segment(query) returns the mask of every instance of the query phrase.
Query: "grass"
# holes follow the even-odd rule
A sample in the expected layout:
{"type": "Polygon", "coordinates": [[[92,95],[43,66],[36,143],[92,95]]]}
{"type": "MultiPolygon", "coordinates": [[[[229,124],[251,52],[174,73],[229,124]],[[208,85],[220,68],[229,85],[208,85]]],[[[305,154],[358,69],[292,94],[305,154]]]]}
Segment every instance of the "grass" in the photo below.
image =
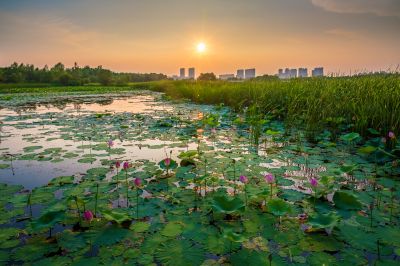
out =
{"type": "Polygon", "coordinates": [[[139,82],[135,83],[131,83],[127,86],[105,86],[94,84],[83,86],[48,86],[48,84],[0,84],[0,94],[19,93],[63,93],[68,92],[91,93],[104,93],[115,92],[128,91],[138,89],[152,89],[159,82],[139,82]]]}
{"type": "Polygon", "coordinates": [[[284,120],[287,128],[298,127],[303,127],[312,135],[328,130],[332,132],[345,130],[357,132],[364,136],[370,134],[369,127],[378,131],[384,136],[389,131],[394,131],[397,136],[400,131],[400,75],[394,73],[393,75],[332,78],[318,78],[266,81],[227,82],[220,81],[214,82],[192,82],[186,81],[160,82],[153,89],[164,92],[171,97],[177,99],[185,98],[197,103],[216,104],[223,104],[231,107],[237,111],[242,111],[246,107],[253,105],[257,106],[263,114],[271,114],[276,118],[284,120]]]}

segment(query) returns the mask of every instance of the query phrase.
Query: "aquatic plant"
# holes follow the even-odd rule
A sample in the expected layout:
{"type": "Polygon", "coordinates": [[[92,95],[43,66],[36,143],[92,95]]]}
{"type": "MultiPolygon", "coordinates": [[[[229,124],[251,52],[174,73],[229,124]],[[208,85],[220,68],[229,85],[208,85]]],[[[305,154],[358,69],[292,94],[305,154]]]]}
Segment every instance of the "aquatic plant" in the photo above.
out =
{"type": "Polygon", "coordinates": [[[273,193],[273,185],[275,182],[275,178],[273,174],[269,173],[265,175],[264,178],[266,182],[266,183],[270,185],[270,199],[272,199],[273,193]]]}
{"type": "Polygon", "coordinates": [[[128,170],[130,167],[130,165],[128,161],[125,161],[123,164],[123,168],[125,171],[125,177],[126,193],[126,207],[129,207],[129,192],[128,175],[128,170]]]}
{"type": "Polygon", "coordinates": [[[139,216],[139,190],[141,186],[142,182],[143,181],[139,178],[137,176],[134,180],[134,184],[136,188],[136,205],[137,209],[136,213],[137,217],[136,217],[138,220],[139,216]]]}
{"type": "Polygon", "coordinates": [[[244,185],[245,200],[245,204],[247,207],[247,194],[246,185],[249,181],[247,177],[245,175],[241,175],[239,179],[240,179],[240,183],[241,181],[244,185]]]}

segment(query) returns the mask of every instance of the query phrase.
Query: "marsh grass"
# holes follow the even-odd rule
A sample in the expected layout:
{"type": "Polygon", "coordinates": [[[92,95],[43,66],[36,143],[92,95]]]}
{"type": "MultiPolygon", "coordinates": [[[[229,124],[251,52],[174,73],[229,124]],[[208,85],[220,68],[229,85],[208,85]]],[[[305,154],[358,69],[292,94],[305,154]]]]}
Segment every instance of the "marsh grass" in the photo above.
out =
{"type": "Polygon", "coordinates": [[[264,114],[268,114],[284,121],[288,129],[301,127],[306,130],[308,139],[313,139],[317,134],[322,133],[325,129],[330,130],[333,140],[339,131],[355,131],[366,137],[369,133],[368,129],[372,128],[378,131],[384,136],[390,130],[394,131],[397,136],[400,130],[400,74],[389,74],[387,75],[378,75],[351,77],[327,78],[317,78],[281,80],[232,82],[216,81],[212,82],[188,81],[168,81],[153,83],[150,89],[164,92],[173,99],[188,99],[196,103],[215,104],[223,104],[231,107],[236,111],[242,112],[245,108],[254,105],[258,107],[264,114]]]}

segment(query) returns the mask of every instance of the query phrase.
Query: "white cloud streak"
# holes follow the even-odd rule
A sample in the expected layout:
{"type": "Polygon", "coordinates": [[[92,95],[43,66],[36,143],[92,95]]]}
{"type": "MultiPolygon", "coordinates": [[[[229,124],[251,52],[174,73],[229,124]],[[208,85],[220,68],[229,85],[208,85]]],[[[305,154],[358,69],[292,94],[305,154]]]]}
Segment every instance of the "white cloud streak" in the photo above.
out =
{"type": "Polygon", "coordinates": [[[400,18],[400,0],[311,0],[312,4],[323,9],[327,11],[338,13],[363,14],[370,13],[379,16],[395,16],[400,18]]]}

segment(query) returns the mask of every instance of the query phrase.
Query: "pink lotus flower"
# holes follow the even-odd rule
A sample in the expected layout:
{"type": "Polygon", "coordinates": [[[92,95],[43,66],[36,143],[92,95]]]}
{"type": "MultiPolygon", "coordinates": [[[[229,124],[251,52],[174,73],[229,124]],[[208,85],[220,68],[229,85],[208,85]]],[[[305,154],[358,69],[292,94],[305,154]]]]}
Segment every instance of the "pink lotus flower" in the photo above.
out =
{"type": "Polygon", "coordinates": [[[318,186],[318,180],[315,178],[311,178],[310,181],[311,186],[315,188],[316,187],[318,186]]]}
{"type": "Polygon", "coordinates": [[[108,147],[110,148],[114,146],[114,143],[112,139],[109,139],[107,145],[108,143],[108,147]]]}
{"type": "Polygon", "coordinates": [[[125,161],[123,164],[123,169],[126,170],[129,168],[129,162],[125,161]]]}
{"type": "Polygon", "coordinates": [[[391,131],[389,131],[388,136],[390,139],[394,139],[395,138],[395,134],[391,131]]]}
{"type": "Polygon", "coordinates": [[[275,182],[275,178],[274,175],[273,175],[270,173],[269,173],[265,175],[265,181],[270,184],[274,183],[275,182]]]}
{"type": "Polygon", "coordinates": [[[303,214],[299,214],[297,217],[300,222],[303,222],[307,220],[308,219],[308,215],[305,213],[301,213],[303,214]]]}
{"type": "Polygon", "coordinates": [[[134,183],[136,187],[140,187],[142,182],[143,181],[139,178],[135,178],[134,181],[134,183]]]}
{"type": "Polygon", "coordinates": [[[119,161],[116,161],[115,166],[116,168],[120,168],[121,164],[119,161]]]}
{"type": "Polygon", "coordinates": [[[85,220],[90,222],[92,221],[94,216],[93,217],[93,213],[89,210],[86,210],[83,214],[83,216],[85,220]]]}
{"type": "Polygon", "coordinates": [[[166,158],[165,160],[164,158],[164,164],[168,167],[171,163],[171,159],[170,158],[166,158]]]}
{"type": "Polygon", "coordinates": [[[249,182],[247,181],[249,181],[247,177],[243,175],[241,175],[239,179],[241,180],[239,181],[245,184],[249,182]]]}

